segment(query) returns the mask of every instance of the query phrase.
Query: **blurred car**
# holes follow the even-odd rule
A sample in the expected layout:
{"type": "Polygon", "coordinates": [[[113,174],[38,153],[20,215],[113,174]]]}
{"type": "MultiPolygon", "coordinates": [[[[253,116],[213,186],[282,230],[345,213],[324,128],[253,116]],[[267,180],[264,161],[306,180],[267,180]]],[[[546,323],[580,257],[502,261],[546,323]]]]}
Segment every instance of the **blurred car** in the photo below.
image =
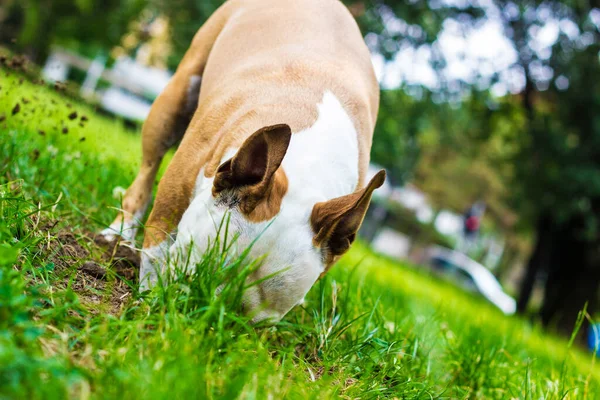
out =
{"type": "Polygon", "coordinates": [[[438,246],[432,246],[426,252],[425,259],[425,263],[435,274],[440,276],[445,279],[449,280],[466,290],[481,295],[507,315],[511,315],[515,313],[516,309],[516,301],[512,297],[505,293],[501,285],[491,272],[484,266],[473,260],[464,254],[457,251],[438,246]]]}

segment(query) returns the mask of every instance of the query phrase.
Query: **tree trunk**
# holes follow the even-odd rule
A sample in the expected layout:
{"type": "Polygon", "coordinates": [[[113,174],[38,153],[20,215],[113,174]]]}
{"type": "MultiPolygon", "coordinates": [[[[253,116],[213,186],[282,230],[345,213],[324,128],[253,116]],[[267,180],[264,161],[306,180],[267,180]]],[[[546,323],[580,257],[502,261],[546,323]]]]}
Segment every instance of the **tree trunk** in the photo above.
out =
{"type": "Polygon", "coordinates": [[[21,26],[17,43],[17,47],[30,60],[37,64],[43,63],[49,54],[53,36],[54,26],[56,22],[52,17],[56,17],[53,7],[54,5],[52,0],[40,1],[34,1],[30,0],[23,3],[23,22],[21,26]]]}
{"type": "Polygon", "coordinates": [[[553,235],[551,231],[552,228],[549,216],[543,216],[539,219],[536,231],[536,245],[527,265],[525,275],[521,281],[518,301],[517,302],[517,312],[523,314],[526,312],[533,289],[539,273],[546,269],[549,260],[553,239],[553,235]]]}
{"type": "MultiPolygon", "coordinates": [[[[600,270],[597,264],[597,252],[598,242],[587,240],[582,235],[583,221],[578,217],[561,226],[558,235],[561,240],[552,248],[551,265],[545,287],[544,299],[540,315],[543,325],[553,327],[560,333],[566,336],[570,336],[574,329],[579,312],[580,312],[588,302],[587,312],[592,315],[597,311],[597,295],[600,282],[600,270]]],[[[584,341],[588,323],[585,319],[584,324],[578,336],[579,341],[584,341]]]]}
{"type": "MultiPolygon", "coordinates": [[[[545,267],[552,240],[552,236],[549,230],[551,225],[550,220],[550,216],[544,215],[540,215],[536,229],[537,233],[536,244],[534,251],[527,265],[527,269],[524,277],[521,283],[519,298],[517,302],[517,312],[522,315],[526,312],[536,280],[540,271],[545,267]]],[[[532,78],[529,72],[529,64],[531,61],[531,57],[527,55],[527,52],[519,51],[519,63],[522,67],[525,75],[525,86],[522,95],[522,106],[526,113],[526,130],[534,142],[537,136],[533,134],[533,124],[535,117],[535,110],[533,106],[533,95],[535,88],[532,78]]],[[[515,35],[515,42],[519,50],[528,46],[527,30],[521,20],[517,20],[510,23],[515,35]]],[[[535,158],[535,152],[531,156],[535,158]]]]}

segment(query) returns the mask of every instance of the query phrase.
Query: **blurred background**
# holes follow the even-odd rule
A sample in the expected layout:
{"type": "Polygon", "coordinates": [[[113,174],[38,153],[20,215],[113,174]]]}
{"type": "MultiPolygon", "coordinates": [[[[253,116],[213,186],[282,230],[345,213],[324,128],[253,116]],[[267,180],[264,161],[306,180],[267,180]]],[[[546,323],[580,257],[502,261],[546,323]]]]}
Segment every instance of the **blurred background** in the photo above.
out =
{"type": "MultiPolygon", "coordinates": [[[[378,191],[361,232],[362,239],[389,257],[406,260],[420,268],[478,294],[508,314],[520,313],[568,336],[584,303],[593,318],[597,313],[600,266],[600,5],[598,1],[401,0],[350,1],[345,2],[359,23],[370,50],[382,91],[380,112],[372,152],[373,171],[385,167],[389,177],[385,187],[378,191]]],[[[223,1],[212,0],[3,0],[0,4],[0,53],[14,68],[27,59],[39,67],[27,72],[53,82],[69,82],[70,94],[98,106],[104,112],[137,125],[146,117],[152,101],[167,83],[196,31],[223,1]]]]}

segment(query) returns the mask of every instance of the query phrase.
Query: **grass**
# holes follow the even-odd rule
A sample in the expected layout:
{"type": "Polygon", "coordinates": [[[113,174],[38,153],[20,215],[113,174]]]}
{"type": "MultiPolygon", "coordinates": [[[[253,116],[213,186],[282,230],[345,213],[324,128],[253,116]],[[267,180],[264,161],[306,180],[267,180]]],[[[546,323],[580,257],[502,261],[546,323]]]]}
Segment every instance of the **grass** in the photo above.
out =
{"type": "Polygon", "coordinates": [[[125,129],[121,123],[99,117],[86,105],[71,103],[49,88],[19,81],[19,76],[0,70],[0,142],[0,398],[320,398],[365,398],[600,399],[599,374],[593,358],[562,339],[556,338],[517,318],[506,317],[486,303],[407,266],[376,255],[360,243],[308,294],[306,306],[295,309],[276,327],[251,327],[238,312],[244,275],[255,266],[252,260],[226,258],[227,243],[215,243],[193,276],[176,278],[168,285],[140,299],[134,284],[121,277],[113,261],[85,235],[108,225],[119,202],[112,197],[113,187],[129,185],[139,164],[140,135],[125,129]],[[84,263],[91,260],[107,268],[108,273],[101,280],[83,273],[84,263]],[[227,281],[222,296],[213,296],[214,288],[227,281]],[[12,112],[18,102],[21,110],[13,116],[12,112]],[[80,126],[82,114],[90,120],[80,126]]]}

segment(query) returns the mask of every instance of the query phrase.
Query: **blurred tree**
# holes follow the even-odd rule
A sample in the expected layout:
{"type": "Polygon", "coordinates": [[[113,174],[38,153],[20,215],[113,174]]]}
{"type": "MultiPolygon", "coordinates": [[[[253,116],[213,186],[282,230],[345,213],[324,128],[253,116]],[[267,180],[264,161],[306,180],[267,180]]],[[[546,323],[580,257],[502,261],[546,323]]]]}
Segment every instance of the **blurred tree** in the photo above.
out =
{"type": "Polygon", "coordinates": [[[2,40],[6,42],[16,39],[14,44],[17,51],[22,51],[34,61],[43,62],[49,51],[52,44],[58,44],[72,48],[85,55],[92,57],[96,56],[98,52],[105,52],[120,39],[127,29],[129,22],[140,13],[144,6],[145,0],[25,0],[13,2],[4,7],[8,10],[2,31],[6,28],[6,33],[2,33],[2,40]],[[6,34],[11,36],[7,39],[6,34]]]}
{"type": "Polygon", "coordinates": [[[172,51],[169,19],[162,15],[158,15],[148,7],[135,20],[131,21],[127,32],[123,37],[120,44],[111,49],[111,57],[116,59],[122,56],[128,56],[134,59],[143,65],[164,69],[168,68],[168,61],[172,51]]]}
{"type": "MultiPolygon", "coordinates": [[[[522,283],[519,310],[524,312],[537,276],[545,276],[545,296],[540,314],[544,325],[555,324],[561,332],[570,333],[578,312],[588,300],[591,313],[598,310],[597,294],[600,281],[599,203],[600,197],[600,120],[597,114],[600,104],[600,87],[599,40],[600,10],[586,3],[565,1],[512,1],[494,0],[494,20],[499,22],[516,50],[517,60],[510,68],[512,74],[523,77],[524,88],[518,95],[492,102],[477,90],[486,90],[502,77],[498,74],[486,85],[471,88],[471,101],[462,102],[461,110],[446,118],[441,114],[426,118],[426,122],[401,123],[391,129],[380,126],[378,141],[387,134],[385,147],[401,154],[407,147],[393,142],[391,131],[400,127],[406,136],[396,134],[402,144],[408,139],[420,141],[422,157],[418,162],[411,161],[410,166],[417,166],[416,180],[437,204],[455,208],[468,197],[486,196],[496,214],[506,216],[516,224],[514,232],[533,226],[537,240],[522,283]],[[557,39],[551,49],[537,43],[537,34],[546,27],[558,27],[557,39]],[[440,134],[437,144],[423,142],[431,132],[440,134]],[[421,129],[435,121],[443,123],[438,129],[421,129]],[[511,208],[518,211],[520,219],[516,222],[511,208]],[[471,120],[461,125],[461,113],[471,120]]],[[[379,26],[381,33],[366,40],[373,49],[390,58],[408,41],[418,46],[432,44],[432,67],[439,72],[443,70],[444,61],[436,50],[435,38],[441,24],[450,17],[465,26],[474,26],[481,17],[478,10],[466,4],[463,8],[433,9],[434,2],[415,1],[409,4],[371,2],[362,20],[364,26],[379,26]],[[409,33],[411,23],[419,25],[414,29],[409,33]]],[[[449,90],[453,85],[441,76],[440,82],[431,97],[449,90]]],[[[379,121],[392,127],[387,121],[387,110],[379,121]]],[[[458,86],[464,91],[468,83],[460,82],[458,86]]],[[[403,174],[415,172],[408,167],[403,174]]],[[[374,158],[381,158],[375,150],[374,158]]],[[[394,159],[389,153],[385,158],[394,159]]]]}
{"type": "MultiPolygon", "coordinates": [[[[434,203],[455,208],[469,197],[482,196],[488,198],[501,223],[508,215],[507,227],[514,223],[515,234],[533,226],[536,241],[521,288],[519,311],[524,312],[537,276],[545,276],[545,295],[540,315],[544,324],[556,324],[560,331],[569,333],[579,310],[587,300],[591,313],[598,309],[597,297],[600,280],[599,204],[600,200],[600,121],[597,115],[600,89],[599,42],[600,11],[597,4],[568,1],[514,1],[494,0],[493,19],[500,23],[516,51],[517,59],[509,71],[525,81],[522,92],[492,104],[477,91],[501,81],[500,73],[493,77],[489,83],[476,88],[465,82],[447,82],[440,73],[440,83],[433,91],[431,99],[452,99],[445,93],[457,85],[460,91],[471,90],[473,101],[462,104],[462,110],[445,119],[433,113],[419,121],[420,113],[426,113],[427,107],[402,109],[400,101],[390,108],[390,95],[382,97],[383,108],[377,133],[381,148],[373,151],[374,159],[387,166],[396,163],[391,169],[405,181],[416,171],[416,181],[430,196],[434,203]],[[538,35],[544,28],[557,29],[557,40],[550,49],[539,43],[538,35]],[[422,142],[432,132],[439,134],[439,145],[422,142]],[[471,121],[459,130],[461,112],[471,121]],[[430,129],[434,121],[443,122],[441,129],[430,129]],[[516,222],[512,210],[517,210],[520,217],[516,222]],[[412,116],[408,122],[403,120],[403,115],[412,116]],[[394,107],[400,111],[394,116],[394,107]]],[[[402,46],[431,46],[433,68],[439,73],[445,65],[435,41],[444,22],[452,18],[467,29],[482,20],[482,12],[470,2],[461,2],[462,7],[445,7],[435,2],[366,1],[366,11],[358,18],[367,33],[367,42],[373,50],[391,60],[402,46]]]]}
{"type": "Polygon", "coordinates": [[[168,58],[167,64],[170,69],[174,70],[188,48],[193,37],[201,26],[220,5],[224,3],[224,0],[149,0],[149,7],[153,9],[159,14],[165,16],[169,22],[172,51],[168,58]]]}
{"type": "Polygon", "coordinates": [[[374,161],[387,169],[390,181],[397,185],[404,185],[411,177],[420,154],[418,138],[428,127],[437,107],[431,103],[428,99],[418,100],[410,96],[402,90],[386,90],[381,92],[380,110],[375,131],[376,140],[374,140],[371,154],[374,161]]]}
{"type": "Polygon", "coordinates": [[[598,207],[600,196],[600,119],[595,115],[600,103],[598,82],[600,78],[598,25],[592,19],[600,14],[586,3],[557,1],[525,2],[496,1],[499,10],[513,10],[500,15],[507,36],[513,41],[518,57],[515,68],[523,72],[525,83],[518,105],[526,119],[520,130],[523,134],[512,159],[515,170],[513,185],[513,200],[522,218],[531,222],[535,228],[537,240],[522,283],[518,306],[519,312],[525,312],[536,277],[546,275],[544,300],[540,313],[543,324],[555,324],[559,331],[569,334],[573,328],[578,311],[589,301],[588,310],[593,313],[598,309],[597,293],[600,282],[598,207]],[[534,38],[548,23],[558,25],[558,38],[551,48],[536,46],[534,38]]]}
{"type": "Polygon", "coordinates": [[[540,95],[531,117],[530,139],[524,146],[519,158],[519,178],[528,202],[527,206],[537,219],[538,241],[531,259],[519,303],[521,312],[525,310],[532,283],[536,276],[542,273],[547,275],[544,301],[541,312],[542,321],[546,324],[555,323],[564,333],[569,333],[573,327],[578,311],[582,309],[585,302],[589,302],[588,310],[593,314],[598,308],[597,294],[600,281],[600,239],[599,235],[600,199],[600,118],[597,114],[600,104],[600,67],[597,54],[600,49],[597,42],[573,53],[566,63],[559,59],[552,63],[559,77],[567,78],[570,86],[561,90],[555,87],[540,95]]]}
{"type": "Polygon", "coordinates": [[[355,16],[364,34],[368,36],[367,41],[373,51],[382,55],[387,59],[392,59],[401,48],[409,45],[415,47],[433,43],[437,38],[443,26],[444,21],[449,18],[454,18],[466,24],[472,24],[485,17],[485,13],[481,7],[470,2],[446,2],[439,0],[424,1],[420,0],[413,1],[391,0],[366,0],[362,1],[350,0],[343,0],[355,16]]]}
{"type": "Polygon", "coordinates": [[[10,43],[18,37],[18,32],[22,16],[21,7],[17,8],[17,4],[16,0],[4,0],[0,5],[0,43],[10,43]]]}

